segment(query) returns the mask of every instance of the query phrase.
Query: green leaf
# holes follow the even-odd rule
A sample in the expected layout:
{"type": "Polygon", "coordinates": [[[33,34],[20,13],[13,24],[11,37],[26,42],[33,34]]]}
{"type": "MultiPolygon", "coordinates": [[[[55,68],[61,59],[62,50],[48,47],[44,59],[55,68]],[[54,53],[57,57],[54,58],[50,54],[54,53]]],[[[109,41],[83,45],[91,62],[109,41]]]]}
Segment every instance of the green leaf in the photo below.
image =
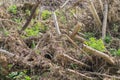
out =
{"type": "Polygon", "coordinates": [[[97,40],[97,39],[93,37],[88,40],[90,41],[85,41],[84,43],[89,46],[90,46],[95,49],[103,52],[105,51],[105,47],[103,41],[100,39],[97,40]]]}
{"type": "Polygon", "coordinates": [[[17,6],[15,5],[11,5],[13,6],[9,6],[8,11],[14,14],[18,13],[17,12],[17,6]]]}

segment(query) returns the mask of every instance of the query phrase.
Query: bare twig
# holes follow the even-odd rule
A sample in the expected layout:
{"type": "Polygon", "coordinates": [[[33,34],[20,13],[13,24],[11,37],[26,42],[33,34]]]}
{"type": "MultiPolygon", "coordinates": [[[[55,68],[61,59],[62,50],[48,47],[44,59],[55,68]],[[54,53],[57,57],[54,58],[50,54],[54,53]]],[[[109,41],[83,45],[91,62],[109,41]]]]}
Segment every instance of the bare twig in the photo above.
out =
{"type": "Polygon", "coordinates": [[[84,42],[87,40],[82,37],[78,35],[76,35],[75,38],[83,43],[84,42]]]}
{"type": "Polygon", "coordinates": [[[61,34],[58,23],[56,14],[57,13],[53,12],[53,16],[54,22],[56,29],[57,32],[60,36],[61,34]]]}
{"type": "Polygon", "coordinates": [[[22,25],[20,24],[8,19],[4,19],[0,18],[0,21],[7,21],[17,25],[22,25]]]}
{"type": "Polygon", "coordinates": [[[79,31],[82,26],[82,23],[78,22],[73,31],[71,35],[70,36],[72,40],[79,31]]]}
{"type": "Polygon", "coordinates": [[[71,0],[66,0],[66,2],[61,6],[59,7],[62,8],[71,0]]]}
{"type": "Polygon", "coordinates": [[[106,0],[105,1],[104,9],[105,9],[103,16],[104,16],[102,29],[102,39],[104,40],[106,36],[106,32],[107,22],[108,8],[108,4],[106,0]]]}
{"type": "Polygon", "coordinates": [[[0,49],[0,53],[2,53],[9,56],[10,57],[14,57],[15,55],[14,54],[2,49],[0,49]]]}
{"type": "Polygon", "coordinates": [[[38,7],[41,1],[37,1],[36,5],[32,8],[31,14],[29,18],[28,18],[26,22],[23,26],[20,32],[21,34],[22,32],[23,31],[27,28],[31,21],[36,11],[36,10],[38,7]]]}
{"type": "Polygon", "coordinates": [[[74,47],[79,49],[79,47],[69,36],[65,34],[64,36],[72,43],[74,47]]]}
{"type": "Polygon", "coordinates": [[[101,27],[102,23],[98,15],[94,5],[92,0],[89,0],[90,4],[90,6],[89,7],[92,13],[97,25],[99,28],[100,31],[100,25],[101,27]]]}
{"type": "Polygon", "coordinates": [[[116,79],[119,80],[120,80],[120,77],[116,76],[106,75],[108,74],[103,74],[95,72],[90,72],[86,71],[85,70],[86,74],[90,74],[95,75],[102,76],[115,79],[116,80],[116,79]]]}
{"type": "Polygon", "coordinates": [[[98,0],[100,4],[101,10],[103,13],[103,2],[100,0],[98,0]]]}
{"type": "MultiPolygon", "coordinates": [[[[79,40],[81,42],[85,42],[87,40],[83,38],[82,34],[81,33],[79,37],[79,35],[75,35],[75,40],[79,40]],[[81,36],[82,36],[82,37],[81,38],[81,36]]],[[[71,34],[72,34],[71,30],[70,33],[71,34]]],[[[71,39],[72,39],[72,38],[71,37],[71,39]]]]}
{"type": "Polygon", "coordinates": [[[115,64],[115,62],[112,57],[111,57],[104,53],[90,47],[84,44],[83,45],[83,50],[87,52],[91,52],[89,53],[99,56],[97,57],[101,57],[105,60],[107,60],[105,61],[111,64],[115,64]]]}
{"type": "Polygon", "coordinates": [[[81,66],[83,66],[88,68],[91,67],[86,64],[73,58],[66,54],[59,54],[61,55],[57,56],[57,58],[63,58],[69,60],[67,61],[72,61],[72,62],[81,66]]]}
{"type": "Polygon", "coordinates": [[[78,75],[86,79],[87,80],[95,80],[91,77],[89,77],[79,72],[75,71],[71,69],[67,69],[68,72],[78,75]]]}

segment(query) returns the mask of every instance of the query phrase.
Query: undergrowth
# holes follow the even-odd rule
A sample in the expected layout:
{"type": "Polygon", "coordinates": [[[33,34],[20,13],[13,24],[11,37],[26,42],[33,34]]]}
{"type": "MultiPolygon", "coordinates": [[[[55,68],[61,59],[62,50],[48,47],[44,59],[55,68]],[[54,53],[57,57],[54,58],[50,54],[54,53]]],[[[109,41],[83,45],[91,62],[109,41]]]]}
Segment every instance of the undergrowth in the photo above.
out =
{"type": "Polygon", "coordinates": [[[97,50],[104,52],[105,51],[105,47],[103,41],[100,39],[97,40],[97,39],[93,37],[88,40],[90,41],[85,41],[85,44],[97,50]]]}
{"type": "Polygon", "coordinates": [[[9,6],[8,10],[10,13],[17,14],[17,6],[16,5],[12,5],[10,6],[9,6]]]}
{"type": "Polygon", "coordinates": [[[46,10],[42,11],[42,12],[41,16],[43,20],[44,20],[48,19],[51,15],[53,13],[49,12],[51,11],[46,10]]]}

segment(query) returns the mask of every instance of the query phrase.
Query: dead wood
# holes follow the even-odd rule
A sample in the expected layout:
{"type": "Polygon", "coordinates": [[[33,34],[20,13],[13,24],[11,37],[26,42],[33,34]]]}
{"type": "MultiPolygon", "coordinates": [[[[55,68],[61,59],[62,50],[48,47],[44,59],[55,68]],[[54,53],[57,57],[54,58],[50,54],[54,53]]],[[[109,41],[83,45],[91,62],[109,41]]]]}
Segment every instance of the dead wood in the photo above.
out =
{"type": "Polygon", "coordinates": [[[113,76],[103,73],[91,72],[86,72],[86,74],[96,75],[99,76],[103,76],[107,78],[110,78],[110,80],[112,79],[119,80],[120,78],[119,76],[113,76]]]}
{"type": "Polygon", "coordinates": [[[106,54],[97,50],[90,47],[84,44],[83,45],[83,50],[90,53],[98,56],[99,57],[101,57],[107,61],[105,62],[107,62],[113,65],[114,63],[115,65],[115,60],[114,62],[113,58],[106,54]]]}
{"type": "Polygon", "coordinates": [[[67,35],[65,34],[64,36],[72,43],[74,47],[79,49],[78,45],[67,35]]]}
{"type": "Polygon", "coordinates": [[[71,57],[69,55],[66,54],[60,54],[57,56],[57,59],[61,60],[63,63],[67,61],[73,62],[73,63],[78,64],[79,66],[81,66],[81,67],[86,67],[89,68],[90,66],[87,65],[87,64],[83,63],[83,62],[79,61],[71,57]],[[62,60],[63,60],[63,61],[62,60]]]}
{"type": "Polygon", "coordinates": [[[10,57],[14,57],[15,55],[14,54],[2,49],[0,49],[0,52],[10,57]]]}
{"type": "Polygon", "coordinates": [[[82,77],[87,80],[94,80],[94,78],[90,77],[87,76],[81,73],[74,70],[68,69],[66,70],[70,73],[74,73],[72,74],[78,75],[82,77]]]}
{"type": "Polygon", "coordinates": [[[77,36],[76,34],[75,39],[78,40],[83,43],[87,40],[82,37],[78,35],[77,36]]]}
{"type": "Polygon", "coordinates": [[[92,13],[96,23],[100,31],[100,28],[102,24],[102,23],[98,15],[93,2],[92,0],[89,0],[90,6],[89,5],[90,10],[92,13]]]}
{"type": "Polygon", "coordinates": [[[36,2],[36,5],[32,8],[31,13],[31,14],[24,25],[23,26],[21,30],[20,29],[20,33],[26,29],[30,23],[36,11],[36,10],[41,2],[42,1],[40,1],[36,2]]]}
{"type": "Polygon", "coordinates": [[[83,26],[82,23],[78,22],[76,26],[74,28],[70,36],[72,40],[74,38],[81,28],[83,26]]]}
{"type": "Polygon", "coordinates": [[[103,4],[102,0],[98,0],[100,4],[101,10],[103,13],[103,4]]]}
{"type": "Polygon", "coordinates": [[[57,17],[55,12],[53,12],[53,16],[54,22],[56,29],[57,32],[60,36],[61,34],[58,23],[57,17]]]}
{"type": "Polygon", "coordinates": [[[103,14],[104,18],[103,20],[102,33],[102,39],[104,40],[106,36],[106,32],[107,22],[108,10],[108,2],[105,0],[104,9],[105,10],[103,14]]]}

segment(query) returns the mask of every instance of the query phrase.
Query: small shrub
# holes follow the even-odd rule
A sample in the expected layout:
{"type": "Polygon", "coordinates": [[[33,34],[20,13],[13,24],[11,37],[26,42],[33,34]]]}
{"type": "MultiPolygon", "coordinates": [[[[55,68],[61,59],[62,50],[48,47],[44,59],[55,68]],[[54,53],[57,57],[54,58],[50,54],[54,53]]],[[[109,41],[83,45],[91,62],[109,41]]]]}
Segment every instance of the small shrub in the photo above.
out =
{"type": "Polygon", "coordinates": [[[119,55],[120,57],[120,49],[117,50],[117,55],[119,55]]]}
{"type": "Polygon", "coordinates": [[[36,44],[35,45],[35,41],[32,41],[31,48],[35,48],[36,44]]]}
{"type": "Polygon", "coordinates": [[[27,9],[26,11],[25,9],[26,16],[30,16],[31,12],[31,11],[27,9]]]}
{"type": "Polygon", "coordinates": [[[67,21],[65,16],[63,12],[57,11],[55,12],[58,17],[58,19],[61,23],[65,24],[67,21]]]}
{"type": "Polygon", "coordinates": [[[104,40],[106,43],[110,43],[112,39],[111,36],[106,36],[104,40]]]}
{"type": "Polygon", "coordinates": [[[41,23],[36,23],[30,28],[28,28],[24,31],[26,31],[26,35],[27,37],[32,36],[36,36],[40,33],[38,32],[45,32],[47,30],[47,26],[46,26],[41,23]]]}
{"type": "Polygon", "coordinates": [[[70,66],[72,69],[77,69],[78,66],[75,64],[71,63],[70,66]]]}
{"type": "Polygon", "coordinates": [[[22,19],[20,18],[13,18],[12,20],[16,22],[17,23],[21,23],[22,19]]]}
{"type": "Polygon", "coordinates": [[[105,47],[103,41],[100,39],[98,40],[92,37],[92,38],[89,39],[89,41],[86,41],[85,44],[97,50],[104,52],[105,51],[105,47]]]}
{"type": "Polygon", "coordinates": [[[42,19],[44,20],[48,19],[51,15],[51,12],[47,10],[44,10],[41,15],[42,19]]]}
{"type": "Polygon", "coordinates": [[[17,6],[15,5],[11,5],[13,6],[9,6],[8,10],[10,13],[17,14],[17,6]]]}
{"type": "Polygon", "coordinates": [[[94,33],[88,32],[86,33],[85,34],[85,38],[88,39],[95,36],[94,33]]]}
{"type": "Polygon", "coordinates": [[[115,56],[120,56],[120,49],[116,50],[117,49],[111,49],[109,50],[112,55],[115,56]]]}
{"type": "Polygon", "coordinates": [[[24,71],[22,72],[11,72],[7,77],[13,80],[31,80],[31,79],[28,75],[27,76],[25,71],[24,71]]]}

